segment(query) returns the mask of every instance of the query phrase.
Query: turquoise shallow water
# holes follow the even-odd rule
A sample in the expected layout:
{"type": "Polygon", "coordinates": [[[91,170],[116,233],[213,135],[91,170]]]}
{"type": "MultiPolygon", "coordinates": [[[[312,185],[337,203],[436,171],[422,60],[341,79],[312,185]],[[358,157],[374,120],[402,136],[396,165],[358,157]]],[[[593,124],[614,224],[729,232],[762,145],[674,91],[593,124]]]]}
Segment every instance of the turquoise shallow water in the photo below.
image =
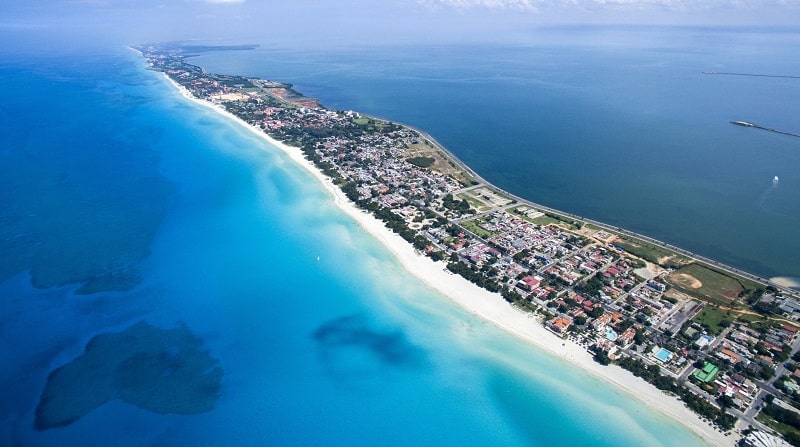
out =
{"type": "Polygon", "coordinates": [[[408,275],[382,246],[339,212],[312,177],[248,131],[206,109],[185,101],[158,75],[144,70],[144,63],[126,50],[44,55],[2,55],[0,66],[6,101],[2,117],[3,163],[12,164],[18,176],[1,178],[4,204],[2,226],[3,244],[23,239],[33,255],[8,260],[0,286],[0,390],[0,444],[25,446],[190,445],[554,445],[701,445],[684,429],[593,378],[518,341],[465,312],[408,275]],[[161,415],[113,400],[65,427],[34,431],[34,412],[50,372],[78,357],[94,335],[120,331],[140,321],[166,328],[184,323],[224,371],[214,411],[191,415],[161,415]],[[34,288],[29,271],[38,261],[56,265],[60,276],[73,278],[60,286],[34,288]],[[106,289],[79,294],[80,284],[99,275],[106,289]],[[64,220],[76,222],[66,234],[56,231],[64,220]],[[22,217],[36,223],[36,233],[20,223],[22,217]]]}

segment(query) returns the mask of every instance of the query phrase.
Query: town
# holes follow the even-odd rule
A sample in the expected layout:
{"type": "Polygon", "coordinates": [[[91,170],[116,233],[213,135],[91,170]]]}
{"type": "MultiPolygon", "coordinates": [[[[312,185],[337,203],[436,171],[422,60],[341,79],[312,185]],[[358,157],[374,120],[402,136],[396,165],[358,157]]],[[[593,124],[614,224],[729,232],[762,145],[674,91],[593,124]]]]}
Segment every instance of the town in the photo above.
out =
{"type": "Polygon", "coordinates": [[[601,365],[616,364],[675,397],[721,431],[741,435],[743,445],[756,445],[766,437],[781,436],[793,445],[800,445],[800,300],[794,292],[716,264],[708,263],[654,241],[635,237],[630,233],[563,213],[526,201],[487,183],[425,133],[410,127],[354,112],[331,110],[293,90],[290,84],[236,76],[210,74],[185,61],[190,55],[175,45],[143,45],[135,48],[147,58],[151,69],[162,72],[197,98],[212,102],[278,140],[299,148],[355,205],[371,213],[424,254],[442,263],[443,268],[503,297],[511,305],[533,314],[536,321],[558,336],[585,347],[601,365]]]}

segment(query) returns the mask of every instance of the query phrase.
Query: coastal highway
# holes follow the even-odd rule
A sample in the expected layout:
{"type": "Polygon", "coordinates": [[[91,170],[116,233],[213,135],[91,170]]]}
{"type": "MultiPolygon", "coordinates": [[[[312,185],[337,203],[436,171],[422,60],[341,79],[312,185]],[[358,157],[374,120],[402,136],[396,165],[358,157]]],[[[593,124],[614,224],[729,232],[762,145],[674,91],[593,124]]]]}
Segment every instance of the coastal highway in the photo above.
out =
{"type": "Polygon", "coordinates": [[[642,241],[663,247],[677,253],[691,258],[732,274],[738,275],[765,285],[769,285],[789,295],[799,297],[798,291],[778,284],[764,278],[698,254],[645,235],[594,220],[551,208],[547,206],[533,202],[501,189],[484,179],[429,134],[415,127],[402,123],[398,123],[418,132],[422,137],[427,139],[450,158],[454,163],[474,177],[476,181],[493,188],[522,204],[564,216],[580,222],[591,224],[611,232],[638,239],[642,241]]]}

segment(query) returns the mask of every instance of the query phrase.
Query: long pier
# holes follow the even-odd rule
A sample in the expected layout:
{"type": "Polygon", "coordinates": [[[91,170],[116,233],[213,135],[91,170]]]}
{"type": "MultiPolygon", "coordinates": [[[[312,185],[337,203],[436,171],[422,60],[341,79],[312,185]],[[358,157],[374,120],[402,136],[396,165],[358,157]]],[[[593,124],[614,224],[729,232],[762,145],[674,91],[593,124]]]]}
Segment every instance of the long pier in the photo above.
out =
{"type": "Polygon", "coordinates": [[[712,75],[725,75],[734,76],[757,77],[778,78],[795,79],[800,79],[800,76],[788,75],[783,75],[761,74],[747,73],[725,72],[705,71],[701,74],[712,75]]]}
{"type": "Polygon", "coordinates": [[[765,127],[750,122],[744,121],[730,121],[730,123],[735,125],[763,130],[781,134],[800,138],[800,134],[792,133],[793,132],[782,131],[777,129],[765,127]]]}

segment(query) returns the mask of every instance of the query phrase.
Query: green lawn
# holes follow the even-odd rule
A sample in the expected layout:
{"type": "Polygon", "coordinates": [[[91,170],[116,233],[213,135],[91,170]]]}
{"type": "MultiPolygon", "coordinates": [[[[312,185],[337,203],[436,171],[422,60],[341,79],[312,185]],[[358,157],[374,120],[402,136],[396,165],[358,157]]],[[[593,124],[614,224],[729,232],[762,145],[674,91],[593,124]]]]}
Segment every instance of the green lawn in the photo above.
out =
{"type": "Polygon", "coordinates": [[[756,420],[771,428],[775,430],[783,436],[785,436],[790,433],[794,433],[795,436],[800,437],[800,431],[789,425],[778,422],[768,415],[763,413],[759,413],[756,420]]]}
{"type": "Polygon", "coordinates": [[[530,223],[541,226],[545,226],[553,224],[556,225],[565,225],[569,229],[574,229],[575,227],[564,222],[549,216],[545,215],[540,216],[535,218],[530,218],[523,213],[519,212],[517,207],[510,211],[515,215],[530,223]]]}
{"type": "Polygon", "coordinates": [[[730,323],[733,319],[733,315],[727,315],[725,311],[713,306],[707,306],[693,318],[693,321],[704,327],[711,335],[717,335],[728,325],[723,322],[730,323]]]}
{"type": "Polygon", "coordinates": [[[486,203],[475,197],[467,193],[457,194],[457,197],[463,200],[467,200],[471,206],[480,212],[483,212],[491,209],[486,203]]]}
{"type": "MultiPolygon", "coordinates": [[[[564,224],[564,222],[545,215],[529,220],[535,224],[542,226],[546,226],[552,224],[557,225],[564,224]]],[[[568,226],[571,228],[573,227],[570,225],[568,226]]]]}
{"type": "Polygon", "coordinates": [[[416,166],[423,168],[429,168],[436,160],[431,157],[410,157],[406,161],[416,166]]]}
{"type": "Polygon", "coordinates": [[[518,212],[519,208],[525,208],[526,210],[527,211],[531,209],[530,207],[526,206],[522,207],[518,207],[512,209],[508,209],[509,212],[514,215],[521,218],[526,221],[530,223],[535,223],[533,219],[529,218],[525,213],[519,211],[518,212]]]}
{"type": "Polygon", "coordinates": [[[746,314],[737,315],[737,319],[748,324],[753,329],[755,324],[761,324],[769,321],[766,318],[760,315],[746,314]]]}
{"type": "Polygon", "coordinates": [[[744,288],[739,280],[727,274],[720,272],[697,263],[695,263],[682,267],[670,274],[667,278],[672,285],[684,292],[709,302],[720,305],[731,305],[744,290],[744,288]],[[686,282],[687,275],[699,281],[702,284],[701,288],[693,287],[686,282]]]}
{"type": "Polygon", "coordinates": [[[494,233],[487,230],[479,226],[477,219],[461,222],[461,226],[473,233],[485,239],[490,239],[498,235],[498,233],[494,233]]]}
{"type": "Polygon", "coordinates": [[[675,258],[684,261],[688,258],[679,255],[663,247],[653,244],[638,240],[629,239],[625,237],[621,237],[614,243],[624,249],[625,251],[652,263],[662,265],[666,263],[665,259],[675,258]]]}

